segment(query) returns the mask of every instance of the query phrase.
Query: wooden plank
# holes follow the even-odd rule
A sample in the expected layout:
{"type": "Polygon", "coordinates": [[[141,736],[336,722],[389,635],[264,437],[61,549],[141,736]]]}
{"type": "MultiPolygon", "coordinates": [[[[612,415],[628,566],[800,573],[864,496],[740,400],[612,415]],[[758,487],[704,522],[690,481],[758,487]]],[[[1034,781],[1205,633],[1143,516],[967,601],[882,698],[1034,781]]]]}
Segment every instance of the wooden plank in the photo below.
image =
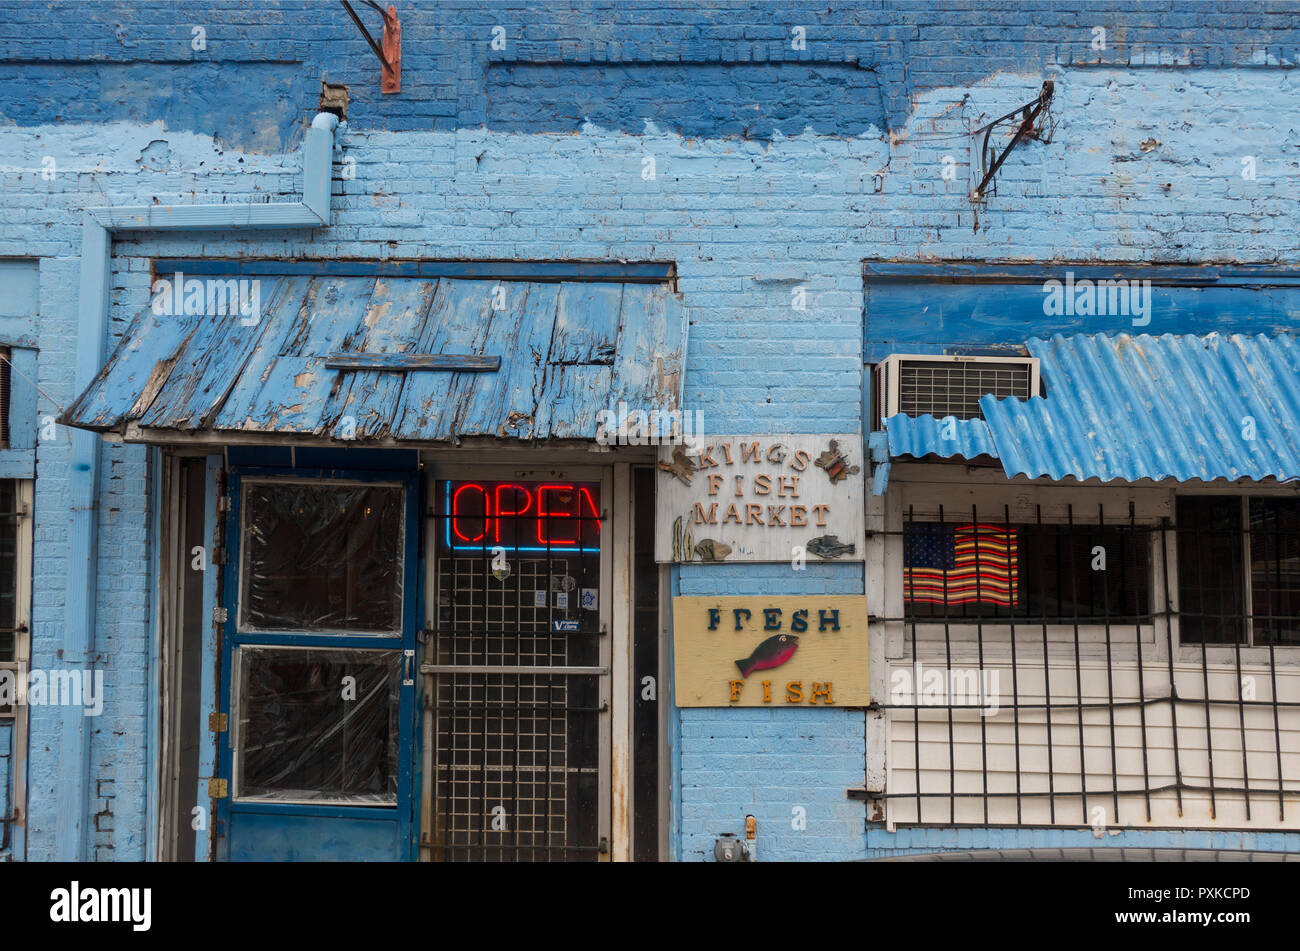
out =
{"type": "MultiPolygon", "coordinates": [[[[434,299],[413,348],[416,353],[484,353],[488,328],[493,318],[492,302],[494,283],[486,281],[439,281],[434,299]]],[[[463,374],[407,374],[393,419],[392,434],[400,439],[447,439],[451,432],[454,417],[452,395],[459,385],[463,374]]]]}
{"type": "Polygon", "coordinates": [[[459,399],[457,433],[524,438],[545,438],[552,434],[539,425],[539,400],[544,391],[560,284],[514,284],[507,293],[507,308],[495,315],[486,340],[486,351],[510,356],[507,372],[475,379],[475,388],[456,394],[459,399]]]}
{"type": "Polygon", "coordinates": [[[267,344],[280,344],[279,353],[260,375],[258,391],[245,403],[224,409],[217,419],[217,428],[237,428],[245,430],[306,433],[323,433],[322,411],[336,378],[336,373],[324,367],[326,354],[337,349],[362,320],[374,290],[374,280],[367,278],[326,278],[313,282],[297,314],[287,323],[267,328],[267,344]],[[242,411],[242,419],[234,414],[242,411]]]}
{"type": "Polygon", "coordinates": [[[246,318],[235,305],[228,314],[203,314],[182,350],[177,353],[168,375],[148,409],[139,419],[141,426],[187,429],[203,428],[224,401],[268,326],[267,318],[290,288],[285,280],[267,280],[258,292],[259,305],[256,323],[246,325],[246,318]]]}
{"type": "Polygon", "coordinates": [[[0,449],[0,479],[32,479],[35,475],[35,460],[36,452],[34,448],[26,449],[0,449]]]}
{"type": "Polygon", "coordinates": [[[631,860],[633,800],[633,770],[632,763],[634,736],[632,712],[635,708],[636,686],[633,681],[633,626],[630,608],[634,592],[632,582],[633,566],[632,527],[634,523],[630,465],[617,463],[613,468],[613,528],[610,545],[613,581],[610,624],[612,644],[611,673],[611,722],[612,744],[611,769],[611,860],[622,862],[631,860]]]}
{"type": "Polygon", "coordinates": [[[562,365],[550,364],[546,369],[543,392],[537,403],[535,431],[556,438],[592,439],[596,436],[598,412],[608,405],[613,372],[609,365],[562,365]]]}
{"type": "Polygon", "coordinates": [[[555,328],[542,391],[538,399],[535,431],[557,438],[593,438],[596,433],[596,415],[610,402],[610,391],[623,311],[624,288],[620,285],[578,285],[561,285],[556,308],[555,328]]]}
{"type": "Polygon", "coordinates": [[[337,384],[321,414],[324,429],[343,439],[367,438],[385,434],[390,427],[404,383],[403,375],[388,368],[346,368],[347,359],[354,355],[383,359],[396,359],[413,346],[427,319],[437,286],[437,281],[378,279],[366,314],[338,352],[330,353],[325,362],[326,369],[340,370],[337,384]],[[341,357],[345,366],[338,366],[341,357]],[[366,351],[354,354],[347,351],[366,351]]]}
{"type": "Polygon", "coordinates": [[[685,325],[679,299],[665,287],[627,287],[623,296],[619,338],[613,366],[613,379],[609,396],[612,405],[624,400],[630,409],[650,409],[672,410],[679,409],[685,348],[685,325]]]}
{"type": "Polygon", "coordinates": [[[403,417],[393,433],[400,439],[444,439],[454,436],[484,435],[527,438],[539,433],[534,426],[552,333],[558,284],[502,284],[505,308],[492,310],[494,283],[449,281],[448,307],[434,310],[419,346],[420,352],[462,352],[502,354],[501,373],[408,374],[403,397],[403,417]]]}
{"type": "Polygon", "coordinates": [[[497,355],[452,354],[389,354],[369,352],[363,353],[336,352],[329,355],[326,361],[326,368],[349,370],[370,370],[396,372],[430,370],[476,372],[492,372],[500,369],[501,357],[497,355]]]}
{"type": "Polygon", "coordinates": [[[62,418],[70,424],[91,429],[114,428],[146,411],[169,375],[174,361],[204,318],[200,315],[155,314],[151,304],[143,307],[130,324],[114,352],[62,418]]]}
{"type": "Polygon", "coordinates": [[[556,310],[553,339],[548,363],[595,363],[612,364],[618,338],[624,288],[619,284],[584,284],[564,283],[560,287],[556,310]]]}
{"type": "Polygon", "coordinates": [[[595,438],[597,414],[604,408],[616,412],[621,401],[630,410],[671,412],[679,409],[684,345],[684,322],[677,298],[665,287],[625,286],[621,292],[618,336],[611,366],[555,365],[548,368],[545,390],[538,402],[538,431],[565,438],[595,438]]]}
{"type": "Polygon", "coordinates": [[[284,291],[277,299],[263,319],[265,327],[257,345],[249,355],[238,377],[232,381],[229,389],[209,424],[215,429],[242,429],[252,416],[254,405],[273,373],[280,353],[305,317],[303,312],[323,289],[323,285],[314,283],[310,278],[299,276],[287,279],[284,291]]]}
{"type": "Polygon", "coordinates": [[[37,442],[38,406],[40,395],[35,386],[37,378],[37,353],[35,349],[14,347],[9,353],[12,366],[9,412],[10,434],[10,448],[15,450],[34,449],[37,442]]]}

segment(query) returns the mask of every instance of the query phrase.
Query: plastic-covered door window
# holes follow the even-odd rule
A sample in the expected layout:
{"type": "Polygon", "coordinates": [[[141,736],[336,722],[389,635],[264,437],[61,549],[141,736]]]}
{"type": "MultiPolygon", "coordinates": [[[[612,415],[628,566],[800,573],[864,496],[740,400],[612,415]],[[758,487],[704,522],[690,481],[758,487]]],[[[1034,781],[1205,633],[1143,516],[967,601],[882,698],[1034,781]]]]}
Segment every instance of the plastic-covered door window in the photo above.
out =
{"type": "Polygon", "coordinates": [[[240,626],[242,630],[372,633],[397,633],[401,631],[404,522],[403,488],[399,486],[246,481],[243,488],[242,510],[240,626]]]}
{"type": "Polygon", "coordinates": [[[295,801],[382,805],[396,805],[399,762],[398,733],[401,652],[388,650],[243,647],[239,649],[236,733],[236,796],[242,800],[295,801]]]}

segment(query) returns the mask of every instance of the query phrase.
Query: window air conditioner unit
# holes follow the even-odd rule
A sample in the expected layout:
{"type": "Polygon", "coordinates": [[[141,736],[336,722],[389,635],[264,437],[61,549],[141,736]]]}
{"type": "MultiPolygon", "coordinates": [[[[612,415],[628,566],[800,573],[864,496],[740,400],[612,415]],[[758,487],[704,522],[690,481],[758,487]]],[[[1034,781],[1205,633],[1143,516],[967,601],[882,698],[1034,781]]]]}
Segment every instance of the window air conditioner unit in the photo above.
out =
{"type": "Polygon", "coordinates": [[[895,354],[888,357],[876,367],[876,404],[878,428],[883,428],[883,419],[899,413],[914,416],[929,414],[937,418],[952,416],[960,419],[983,418],[978,402],[982,396],[990,394],[998,398],[1012,397],[1026,399],[1039,394],[1039,362],[1037,358],[1023,357],[895,354]]]}

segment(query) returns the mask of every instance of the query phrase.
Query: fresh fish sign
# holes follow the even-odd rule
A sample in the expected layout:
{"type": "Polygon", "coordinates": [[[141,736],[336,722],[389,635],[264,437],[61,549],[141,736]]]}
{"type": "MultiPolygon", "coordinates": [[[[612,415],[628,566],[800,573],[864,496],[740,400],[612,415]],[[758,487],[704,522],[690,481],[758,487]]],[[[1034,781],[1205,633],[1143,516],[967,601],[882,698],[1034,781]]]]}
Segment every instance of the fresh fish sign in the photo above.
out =
{"type": "Polygon", "coordinates": [[[752,706],[783,707],[799,705],[836,706],[866,706],[869,702],[866,600],[861,596],[748,596],[740,597],[675,597],[673,617],[676,705],[686,707],[752,706]]]}

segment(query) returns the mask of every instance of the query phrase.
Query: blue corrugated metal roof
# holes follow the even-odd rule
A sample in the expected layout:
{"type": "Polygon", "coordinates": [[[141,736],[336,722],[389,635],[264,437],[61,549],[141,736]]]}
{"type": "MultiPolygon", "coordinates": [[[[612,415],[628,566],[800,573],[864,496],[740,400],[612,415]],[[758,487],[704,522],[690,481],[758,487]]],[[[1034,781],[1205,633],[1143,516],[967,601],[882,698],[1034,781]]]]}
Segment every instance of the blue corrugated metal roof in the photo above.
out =
{"type": "Polygon", "coordinates": [[[1300,342],[1288,336],[1158,336],[1120,334],[1028,340],[1029,353],[1039,358],[1047,395],[1024,401],[986,396],[979,401],[1007,475],[1039,477],[1135,481],[1140,480],[1290,479],[1300,477],[1300,342]]]}
{"type": "Polygon", "coordinates": [[[552,283],[295,275],[261,279],[261,319],[245,328],[238,312],[222,315],[156,314],[147,306],[131,324],[111,358],[61,420],[69,425],[98,430],[123,430],[130,424],[154,430],[277,433],[343,438],[424,441],[476,436],[594,439],[599,411],[625,402],[629,410],[679,409],[686,325],[677,297],[664,285],[573,282],[552,283]],[[335,370],[324,367],[327,354],[336,352],[500,355],[499,372],[335,370]]]}
{"type": "Polygon", "coordinates": [[[1008,476],[1136,481],[1140,480],[1293,479],[1300,477],[1300,342],[1292,336],[1063,335],[1027,341],[1030,353],[1041,361],[1041,377],[1048,395],[1024,400],[986,396],[979,401],[985,419],[959,421],[953,439],[943,439],[942,420],[898,415],[886,419],[890,456],[999,457],[1008,476]]]}
{"type": "Polygon", "coordinates": [[[953,417],[937,418],[929,414],[916,417],[899,414],[885,419],[889,442],[889,456],[908,456],[919,458],[929,455],[936,455],[945,458],[955,456],[970,458],[983,455],[996,457],[997,454],[989,428],[982,419],[960,419],[953,417]]]}

